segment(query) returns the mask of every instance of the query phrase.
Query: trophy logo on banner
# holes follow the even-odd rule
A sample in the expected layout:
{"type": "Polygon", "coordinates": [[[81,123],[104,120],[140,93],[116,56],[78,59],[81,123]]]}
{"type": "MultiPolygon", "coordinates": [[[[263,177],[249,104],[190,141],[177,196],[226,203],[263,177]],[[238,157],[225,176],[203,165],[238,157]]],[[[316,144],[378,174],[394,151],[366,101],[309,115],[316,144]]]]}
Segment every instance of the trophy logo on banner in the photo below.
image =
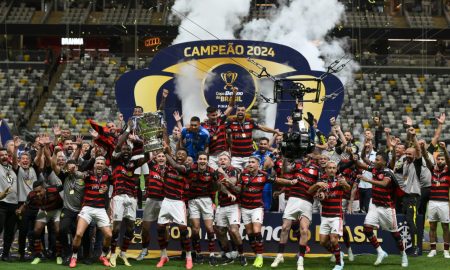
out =
{"type": "Polygon", "coordinates": [[[134,118],[135,122],[134,126],[135,128],[135,132],[143,141],[144,147],[144,153],[155,151],[163,149],[163,128],[164,124],[162,112],[158,111],[156,112],[149,112],[145,113],[140,117],[134,118]]]}
{"type": "Polygon", "coordinates": [[[227,88],[231,90],[232,90],[233,86],[233,84],[236,80],[238,76],[238,73],[229,71],[225,72],[220,74],[222,79],[225,83],[224,90],[227,90],[227,88]]]}

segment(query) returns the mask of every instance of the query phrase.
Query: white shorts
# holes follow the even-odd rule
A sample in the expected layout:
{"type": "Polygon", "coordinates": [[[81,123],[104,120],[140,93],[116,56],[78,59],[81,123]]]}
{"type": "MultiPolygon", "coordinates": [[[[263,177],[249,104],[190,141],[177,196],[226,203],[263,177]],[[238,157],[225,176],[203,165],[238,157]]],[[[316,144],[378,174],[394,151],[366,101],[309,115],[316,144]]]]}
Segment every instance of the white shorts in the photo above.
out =
{"type": "Polygon", "coordinates": [[[150,198],[146,198],[148,199],[146,200],[143,212],[143,221],[153,222],[157,220],[159,215],[160,210],[161,208],[162,200],[158,200],[150,198]]]}
{"type": "Polygon", "coordinates": [[[327,235],[332,234],[336,234],[340,236],[344,235],[343,234],[343,222],[342,218],[338,217],[322,217],[321,215],[320,234],[327,235]]]}
{"type": "Polygon", "coordinates": [[[380,228],[380,227],[384,230],[392,232],[396,232],[398,228],[397,229],[397,224],[396,213],[395,208],[384,207],[373,205],[375,204],[370,203],[369,210],[365,218],[364,223],[365,224],[380,228]]]}
{"type": "Polygon", "coordinates": [[[212,204],[212,201],[210,197],[202,197],[198,198],[192,199],[188,201],[189,213],[189,218],[192,219],[198,219],[202,216],[204,221],[205,220],[210,220],[214,218],[214,212],[212,204]]]}
{"type": "Polygon", "coordinates": [[[125,218],[126,218],[130,220],[136,220],[137,202],[136,198],[131,197],[128,195],[124,194],[120,194],[113,197],[111,201],[112,213],[113,217],[113,221],[121,221],[125,218]]]}
{"type": "Polygon", "coordinates": [[[289,197],[288,201],[287,202],[285,210],[284,209],[283,219],[295,220],[299,220],[303,217],[307,218],[310,221],[312,221],[312,205],[310,202],[300,198],[294,197],[289,197]]]}
{"type": "Polygon", "coordinates": [[[264,210],[261,206],[260,208],[251,209],[241,208],[242,220],[244,225],[246,225],[252,223],[259,223],[263,224],[264,214],[264,210]]]}
{"type": "Polygon", "coordinates": [[[340,217],[331,217],[333,218],[327,217],[320,217],[320,228],[319,233],[327,235],[332,234],[336,234],[342,236],[342,235],[344,231],[344,223],[340,217]]]}
{"type": "Polygon", "coordinates": [[[78,216],[86,221],[89,225],[93,220],[99,228],[105,227],[110,225],[110,220],[106,211],[106,209],[102,208],[96,208],[88,206],[83,206],[78,216]]]}
{"type": "MultiPolygon", "coordinates": [[[[143,174],[144,175],[148,175],[149,173],[149,168],[147,162],[140,167],[136,168],[134,172],[135,175],[139,175],[143,174]]],[[[140,155],[136,155],[131,158],[131,160],[136,160],[144,157],[144,155],[142,154],[140,155]]]]}
{"type": "Polygon", "coordinates": [[[450,221],[449,202],[442,201],[438,201],[430,200],[428,206],[428,221],[433,222],[450,223],[450,221]]]}
{"type": "MultiPolygon", "coordinates": [[[[352,211],[355,212],[359,212],[360,210],[360,204],[359,200],[354,200],[352,204],[352,211]]],[[[350,201],[346,199],[342,199],[342,208],[346,214],[347,212],[347,207],[349,206],[347,206],[349,202],[350,201]]]]}
{"type": "Polygon", "coordinates": [[[161,208],[159,214],[157,223],[160,224],[164,224],[175,223],[181,225],[187,226],[186,207],[184,202],[180,200],[174,200],[166,198],[162,201],[161,208]]]}
{"type": "Polygon", "coordinates": [[[41,209],[40,208],[36,217],[36,222],[38,222],[47,223],[52,221],[54,222],[58,222],[60,221],[61,209],[53,210],[49,211],[45,211],[41,209]]]}
{"type": "Polygon", "coordinates": [[[232,157],[231,164],[234,167],[242,171],[246,166],[248,162],[249,158],[250,157],[232,157]]]}
{"type": "Polygon", "coordinates": [[[218,156],[216,155],[211,155],[210,154],[209,159],[208,165],[215,170],[218,169],[218,156]]]}
{"type": "Polygon", "coordinates": [[[279,195],[278,198],[279,201],[278,212],[280,212],[280,213],[285,211],[286,206],[287,202],[285,198],[285,193],[283,193],[279,195]]]}
{"type": "Polygon", "coordinates": [[[241,220],[241,215],[240,217],[241,212],[238,204],[234,204],[232,205],[221,207],[222,206],[217,207],[216,211],[215,220],[215,225],[219,227],[227,227],[230,225],[239,225],[241,220]]]}

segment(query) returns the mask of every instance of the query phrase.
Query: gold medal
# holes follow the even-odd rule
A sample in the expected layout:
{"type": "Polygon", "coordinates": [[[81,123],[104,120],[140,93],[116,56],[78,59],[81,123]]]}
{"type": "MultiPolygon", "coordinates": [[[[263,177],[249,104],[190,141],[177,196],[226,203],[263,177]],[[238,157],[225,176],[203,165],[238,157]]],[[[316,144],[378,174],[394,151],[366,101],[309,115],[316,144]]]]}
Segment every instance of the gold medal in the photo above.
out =
{"type": "Polygon", "coordinates": [[[131,172],[129,172],[126,174],[130,177],[133,176],[133,172],[129,171],[131,172]]]}
{"type": "Polygon", "coordinates": [[[217,136],[215,134],[212,139],[215,140],[217,140],[217,136]]]}
{"type": "Polygon", "coordinates": [[[246,134],[244,132],[242,135],[242,138],[246,138],[246,134]]]}
{"type": "Polygon", "coordinates": [[[440,187],[438,186],[440,186],[440,181],[436,181],[436,186],[440,187]]]}
{"type": "Polygon", "coordinates": [[[32,184],[32,179],[25,179],[24,182],[25,182],[27,186],[31,186],[32,184]]]}
{"type": "Polygon", "coordinates": [[[75,194],[74,193],[74,190],[72,188],[69,193],[71,195],[75,194]]]}

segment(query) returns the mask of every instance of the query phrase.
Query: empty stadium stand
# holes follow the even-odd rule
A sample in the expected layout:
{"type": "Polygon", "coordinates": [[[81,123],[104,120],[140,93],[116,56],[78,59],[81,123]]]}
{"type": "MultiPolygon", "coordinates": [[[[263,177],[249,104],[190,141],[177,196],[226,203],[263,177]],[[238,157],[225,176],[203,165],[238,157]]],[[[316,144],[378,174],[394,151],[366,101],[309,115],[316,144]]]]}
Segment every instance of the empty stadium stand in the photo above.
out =
{"type": "Polygon", "coordinates": [[[125,72],[126,68],[120,58],[105,57],[102,61],[87,61],[83,63],[79,61],[72,61],[67,63],[62,74],[46,104],[42,112],[36,125],[36,132],[43,132],[50,131],[54,125],[58,125],[64,128],[71,128],[75,133],[88,134],[89,125],[86,120],[90,118],[100,122],[104,122],[110,120],[114,120],[117,115],[117,111],[114,88],[114,84],[119,75],[125,72]]]}

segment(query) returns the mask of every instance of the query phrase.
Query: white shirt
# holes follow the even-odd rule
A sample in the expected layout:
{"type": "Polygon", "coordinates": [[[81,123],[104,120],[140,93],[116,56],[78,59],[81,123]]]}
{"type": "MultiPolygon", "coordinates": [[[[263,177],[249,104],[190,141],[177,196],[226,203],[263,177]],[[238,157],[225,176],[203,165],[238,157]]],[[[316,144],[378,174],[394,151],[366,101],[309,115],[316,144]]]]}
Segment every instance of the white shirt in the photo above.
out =
{"type": "MultiPolygon", "coordinates": [[[[358,188],[363,188],[367,189],[372,188],[372,184],[364,181],[360,181],[359,185],[358,183],[358,188]]],[[[372,162],[374,162],[376,157],[376,153],[373,149],[367,156],[368,159],[372,162]]],[[[362,175],[368,179],[372,179],[372,173],[364,170],[362,175]]]]}

